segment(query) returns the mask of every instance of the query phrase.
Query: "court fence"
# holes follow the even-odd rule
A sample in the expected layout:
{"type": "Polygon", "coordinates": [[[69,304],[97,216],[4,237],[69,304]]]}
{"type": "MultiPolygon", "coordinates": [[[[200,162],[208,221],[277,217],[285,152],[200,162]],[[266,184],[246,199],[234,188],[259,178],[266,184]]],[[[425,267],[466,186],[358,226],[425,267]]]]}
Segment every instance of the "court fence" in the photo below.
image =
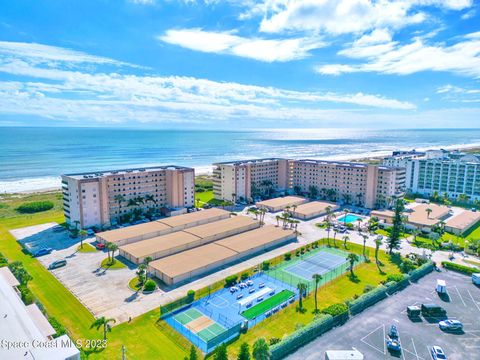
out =
{"type": "Polygon", "coordinates": [[[160,306],[160,315],[161,317],[175,310],[184,308],[190,304],[194,301],[194,297],[190,295],[191,296],[187,295],[185,296],[177,299],[163,306],[160,306]]]}

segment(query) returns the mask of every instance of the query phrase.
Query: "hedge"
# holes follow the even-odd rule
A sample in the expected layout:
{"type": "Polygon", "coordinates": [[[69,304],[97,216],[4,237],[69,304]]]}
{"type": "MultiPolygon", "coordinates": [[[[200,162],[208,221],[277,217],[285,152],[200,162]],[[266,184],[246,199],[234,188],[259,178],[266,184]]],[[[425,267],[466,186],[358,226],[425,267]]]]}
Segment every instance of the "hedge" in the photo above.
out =
{"type": "Polygon", "coordinates": [[[322,313],[334,316],[342,315],[348,312],[348,306],[344,303],[338,303],[329,306],[321,311],[322,313]]]}
{"type": "Polygon", "coordinates": [[[0,267],[3,267],[8,265],[8,260],[1,252],[0,254],[0,267]]]}
{"type": "Polygon", "coordinates": [[[387,297],[387,286],[381,285],[376,288],[362,295],[356,299],[347,302],[351,315],[355,315],[359,313],[368,307],[387,297]]]}
{"type": "Polygon", "coordinates": [[[411,281],[415,281],[421,278],[427,274],[433,271],[434,267],[434,266],[432,262],[427,262],[416,269],[411,271],[410,270],[409,277],[411,281]]]}
{"type": "Polygon", "coordinates": [[[447,269],[470,275],[474,273],[480,273],[480,269],[472,267],[462,265],[450,262],[444,261],[443,260],[442,265],[442,266],[447,269]]]}
{"type": "Polygon", "coordinates": [[[35,202],[31,202],[25,203],[16,208],[17,211],[21,213],[35,213],[49,210],[53,208],[54,206],[53,202],[49,201],[39,201],[35,202]]]}

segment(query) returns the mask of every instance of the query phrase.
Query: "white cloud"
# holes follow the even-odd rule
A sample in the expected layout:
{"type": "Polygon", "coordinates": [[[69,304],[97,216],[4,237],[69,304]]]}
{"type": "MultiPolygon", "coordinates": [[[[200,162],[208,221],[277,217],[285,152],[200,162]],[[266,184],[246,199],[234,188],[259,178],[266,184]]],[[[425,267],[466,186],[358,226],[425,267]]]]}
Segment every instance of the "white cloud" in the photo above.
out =
{"type": "Polygon", "coordinates": [[[473,6],[473,0],[399,0],[393,1],[347,0],[267,0],[252,7],[249,11],[243,13],[242,17],[254,16],[263,13],[263,17],[260,27],[261,31],[273,33],[288,31],[320,31],[333,34],[358,33],[385,27],[397,29],[412,24],[423,22],[427,17],[423,10],[427,6],[439,7],[450,10],[462,10],[473,6]]]}
{"type": "Polygon", "coordinates": [[[156,1],[154,0],[127,0],[130,2],[134,4],[145,5],[154,5],[156,1]]]}
{"type": "Polygon", "coordinates": [[[461,17],[462,20],[467,20],[474,17],[476,14],[476,10],[474,9],[472,10],[471,10],[463,14],[461,17]]]}
{"type": "Polygon", "coordinates": [[[471,103],[476,103],[480,102],[480,89],[469,89],[449,84],[437,88],[436,93],[442,95],[443,100],[447,100],[452,102],[471,103]]]}
{"type": "Polygon", "coordinates": [[[310,50],[322,47],[325,44],[316,38],[269,39],[251,38],[240,37],[232,32],[219,32],[207,31],[197,28],[192,29],[170,29],[164,35],[157,37],[161,41],[193,50],[210,53],[228,54],[257,60],[267,62],[283,62],[301,59],[310,56],[310,50]]]}
{"type": "Polygon", "coordinates": [[[360,45],[356,42],[349,48],[341,50],[338,54],[355,59],[366,60],[362,63],[346,64],[336,64],[320,65],[316,69],[319,73],[329,75],[338,75],[342,73],[361,72],[373,72],[404,75],[424,71],[438,71],[451,72],[467,76],[480,77],[480,38],[477,33],[467,34],[462,40],[449,46],[443,43],[430,45],[425,43],[423,39],[417,37],[413,42],[406,44],[400,44],[392,41],[377,45],[360,45]]]}

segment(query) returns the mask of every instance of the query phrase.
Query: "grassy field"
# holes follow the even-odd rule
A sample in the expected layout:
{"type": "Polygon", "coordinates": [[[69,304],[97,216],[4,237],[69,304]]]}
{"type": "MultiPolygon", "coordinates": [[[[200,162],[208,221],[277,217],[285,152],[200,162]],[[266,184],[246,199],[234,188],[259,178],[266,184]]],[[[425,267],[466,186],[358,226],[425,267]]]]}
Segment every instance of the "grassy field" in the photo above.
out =
{"type": "Polygon", "coordinates": [[[197,200],[203,204],[204,203],[210,203],[208,202],[214,199],[214,197],[213,190],[209,191],[199,192],[196,192],[195,196],[197,200]]]}
{"type": "Polygon", "coordinates": [[[279,305],[295,295],[292,291],[285,289],[264,301],[243,312],[242,311],[242,315],[248,319],[252,319],[279,305]]]}
{"type": "Polygon", "coordinates": [[[84,253],[88,253],[97,252],[97,249],[93,246],[91,244],[83,242],[83,247],[82,247],[79,245],[77,249],[78,252],[84,253]]]}
{"type": "MultiPolygon", "coordinates": [[[[44,306],[49,315],[55,317],[61,324],[67,328],[69,333],[75,340],[100,339],[102,335],[100,331],[90,328],[94,318],[92,314],[47,270],[35,259],[25,253],[8,230],[28,226],[51,222],[63,223],[64,219],[61,207],[61,199],[56,194],[20,196],[1,196],[0,201],[0,251],[11,261],[21,261],[33,278],[29,285],[30,289],[44,306]],[[52,210],[30,215],[20,215],[14,209],[24,201],[36,201],[38,200],[47,200],[54,201],[55,206],[52,210]]],[[[159,311],[155,310],[134,319],[129,323],[124,323],[114,327],[112,331],[108,336],[108,344],[107,348],[99,352],[86,353],[89,359],[110,359],[121,358],[121,348],[124,344],[129,359],[150,359],[163,358],[182,359],[187,354],[190,344],[162,321],[158,321],[159,311]]]]}
{"type": "Polygon", "coordinates": [[[108,257],[104,259],[103,259],[100,265],[103,269],[110,269],[112,270],[125,268],[127,267],[124,263],[119,260],[114,258],[113,263],[111,261],[108,257]]]}
{"type": "MultiPolygon", "coordinates": [[[[389,274],[399,274],[400,271],[397,264],[384,252],[380,250],[379,258],[383,265],[382,268],[383,273],[380,273],[374,261],[367,263],[362,263],[355,268],[355,273],[359,279],[352,281],[347,274],[343,275],[318,289],[318,308],[322,309],[330,305],[351,299],[356,295],[362,295],[366,285],[376,286],[386,279],[389,274]]],[[[314,296],[311,292],[304,301],[305,312],[303,313],[296,311],[295,303],[261,322],[259,325],[250,329],[237,340],[228,347],[229,359],[235,359],[238,354],[240,346],[243,342],[247,342],[251,347],[256,340],[262,337],[267,339],[267,343],[271,338],[281,338],[286,335],[307,324],[314,319],[314,296]]],[[[362,254],[362,246],[357,244],[347,243],[349,250],[358,254],[362,254]]],[[[374,253],[374,248],[368,248],[370,254],[374,253]]]]}

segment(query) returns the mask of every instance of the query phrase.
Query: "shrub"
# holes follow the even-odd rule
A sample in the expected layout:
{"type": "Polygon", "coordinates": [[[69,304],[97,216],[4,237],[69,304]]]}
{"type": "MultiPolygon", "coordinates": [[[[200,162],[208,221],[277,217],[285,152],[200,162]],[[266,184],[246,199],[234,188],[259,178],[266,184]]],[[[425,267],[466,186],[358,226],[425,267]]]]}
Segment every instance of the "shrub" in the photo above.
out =
{"type": "Polygon", "coordinates": [[[144,291],[152,291],[156,289],[156,283],[151,279],[149,279],[145,282],[144,287],[144,291]]]}
{"type": "Polygon", "coordinates": [[[54,204],[50,201],[38,201],[36,202],[31,202],[25,203],[19,206],[16,210],[21,213],[35,213],[49,210],[53,208],[54,204]]]}
{"type": "Polygon", "coordinates": [[[238,276],[236,275],[231,275],[225,278],[225,286],[228,287],[232,286],[233,285],[237,282],[238,278],[238,276]]]}
{"type": "Polygon", "coordinates": [[[348,312],[348,306],[344,303],[338,303],[329,306],[321,311],[322,313],[327,314],[332,316],[336,316],[344,314],[347,312],[348,312]]]}
{"type": "Polygon", "coordinates": [[[285,261],[289,261],[290,260],[292,255],[291,253],[288,253],[284,255],[284,259],[285,261]]]}
{"type": "Polygon", "coordinates": [[[280,342],[282,340],[279,338],[274,337],[269,339],[269,344],[270,346],[276,344],[280,342]]]}
{"type": "Polygon", "coordinates": [[[55,338],[56,338],[65,334],[66,334],[66,329],[60,324],[56,318],[49,316],[48,319],[49,322],[52,326],[56,332],[53,336],[55,338]]]}
{"type": "Polygon", "coordinates": [[[245,272],[241,274],[241,280],[245,280],[249,277],[249,273],[247,272],[245,272]]]}
{"type": "Polygon", "coordinates": [[[415,264],[410,260],[404,258],[400,265],[400,271],[403,273],[408,273],[416,268],[415,264]]]}
{"type": "Polygon", "coordinates": [[[33,303],[34,303],[35,299],[33,294],[27,286],[22,284],[18,286],[18,290],[20,291],[22,301],[23,301],[25,305],[29,305],[33,303]]]}
{"type": "Polygon", "coordinates": [[[265,271],[269,270],[270,266],[270,262],[268,261],[264,261],[262,264],[262,270],[265,271]]]}
{"type": "Polygon", "coordinates": [[[193,302],[194,298],[195,298],[195,291],[193,290],[188,290],[187,295],[188,302],[193,302]]]}
{"type": "Polygon", "coordinates": [[[442,266],[447,269],[463,273],[469,275],[480,272],[480,270],[476,268],[457,264],[455,263],[444,261],[443,263],[442,261],[442,266]]]}
{"type": "Polygon", "coordinates": [[[8,264],[8,260],[1,252],[0,254],[0,267],[7,266],[8,264]]]}
{"type": "Polygon", "coordinates": [[[405,279],[405,276],[402,274],[391,274],[387,276],[386,281],[389,282],[399,282],[405,279]]]}
{"type": "Polygon", "coordinates": [[[366,285],[365,286],[363,292],[366,293],[367,293],[375,289],[375,286],[373,286],[369,284],[368,284],[366,285]]]}

